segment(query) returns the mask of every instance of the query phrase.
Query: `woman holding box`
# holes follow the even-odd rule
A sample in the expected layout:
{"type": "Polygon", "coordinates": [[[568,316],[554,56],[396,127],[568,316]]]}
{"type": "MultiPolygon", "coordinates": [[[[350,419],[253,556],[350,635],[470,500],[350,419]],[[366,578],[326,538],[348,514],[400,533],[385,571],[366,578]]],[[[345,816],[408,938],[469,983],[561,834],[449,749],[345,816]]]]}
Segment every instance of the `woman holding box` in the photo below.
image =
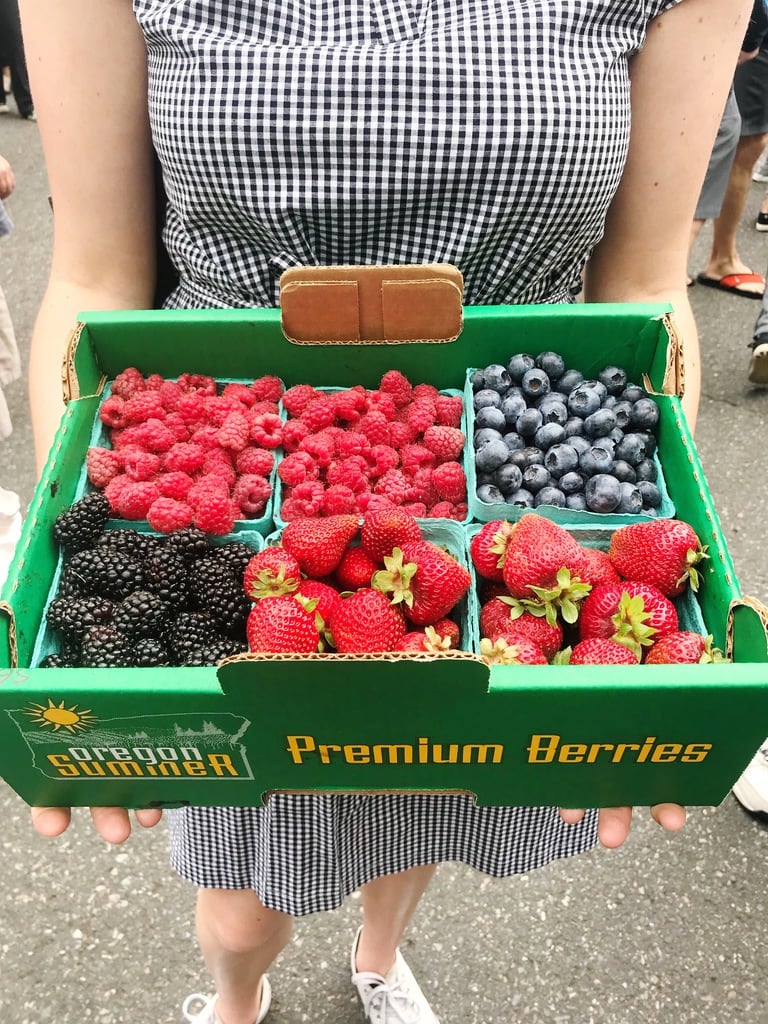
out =
{"type": "MultiPolygon", "coordinates": [[[[166,304],[171,307],[275,306],[280,272],[295,265],[453,263],[462,270],[468,304],[568,302],[583,288],[588,301],[672,301],[686,343],[687,415],[695,418],[698,372],[696,333],[686,295],[686,260],[690,223],[751,7],[750,0],[614,0],[598,4],[574,0],[412,0],[312,0],[307,4],[178,3],[171,0],[22,0],[23,25],[57,223],[51,276],[35,330],[31,370],[36,439],[42,459],[57,425],[61,342],[80,309],[144,308],[152,304],[155,285],[154,143],[168,200],[163,238],[180,277],[166,304]]],[[[262,809],[184,809],[170,815],[172,861],[199,889],[198,935],[218,994],[192,1019],[200,1024],[252,1024],[265,1018],[271,996],[265,972],[289,939],[292,917],[337,906],[356,887],[362,890],[363,922],[352,951],[352,975],[368,1020],[377,1024],[435,1024],[437,1018],[396,948],[438,861],[461,860],[491,875],[508,875],[586,850],[598,840],[613,848],[627,837],[631,808],[561,814],[554,808],[475,808],[463,796],[281,796],[262,809]]],[[[130,831],[128,815],[118,808],[93,809],[97,829],[111,842],[122,842],[130,831]]],[[[39,808],[34,815],[38,831],[53,836],[68,827],[67,811],[39,808]]],[[[666,829],[682,827],[683,809],[663,804],[653,814],[666,829]]],[[[141,825],[155,824],[159,812],[139,811],[141,825]]]]}

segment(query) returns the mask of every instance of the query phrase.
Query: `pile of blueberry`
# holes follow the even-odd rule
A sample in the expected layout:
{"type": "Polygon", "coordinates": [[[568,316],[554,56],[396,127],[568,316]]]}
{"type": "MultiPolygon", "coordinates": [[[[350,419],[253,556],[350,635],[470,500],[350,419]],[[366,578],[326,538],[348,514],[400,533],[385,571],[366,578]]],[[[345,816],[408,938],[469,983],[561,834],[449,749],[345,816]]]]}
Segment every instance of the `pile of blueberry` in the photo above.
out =
{"type": "Polygon", "coordinates": [[[478,500],[490,504],[503,503],[530,508],[545,505],[598,513],[657,514],[662,500],[655,457],[659,407],[641,386],[629,382],[624,369],[608,365],[591,381],[574,369],[567,369],[561,355],[548,350],[535,356],[525,353],[514,354],[506,365],[492,364],[472,372],[475,462],[478,500]]]}

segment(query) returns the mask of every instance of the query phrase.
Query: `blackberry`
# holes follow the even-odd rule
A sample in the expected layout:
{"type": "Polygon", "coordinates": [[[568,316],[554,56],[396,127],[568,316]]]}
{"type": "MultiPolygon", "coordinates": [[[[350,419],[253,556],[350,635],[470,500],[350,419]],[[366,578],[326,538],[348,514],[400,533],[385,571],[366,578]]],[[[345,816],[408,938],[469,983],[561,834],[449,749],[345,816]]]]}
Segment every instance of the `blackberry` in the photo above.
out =
{"type": "Polygon", "coordinates": [[[181,662],[186,652],[195,647],[204,646],[216,639],[221,639],[220,635],[210,617],[202,612],[187,612],[178,613],[169,623],[165,631],[163,638],[175,660],[181,662]]]}
{"type": "Polygon", "coordinates": [[[189,574],[187,565],[180,553],[168,547],[161,547],[144,562],[145,587],[170,604],[180,609],[187,606],[189,598],[189,574]]]}
{"type": "Polygon", "coordinates": [[[96,541],[96,547],[107,547],[141,561],[149,557],[163,545],[163,539],[153,534],[141,532],[131,528],[118,528],[103,532],[96,541]]]}
{"type": "Polygon", "coordinates": [[[244,635],[245,624],[253,604],[245,593],[242,584],[242,577],[238,579],[233,571],[213,558],[199,559],[191,571],[190,589],[199,609],[207,612],[217,627],[228,636],[239,637],[244,635]]]}
{"type": "Polygon", "coordinates": [[[59,598],[84,597],[89,595],[85,582],[81,574],[76,571],[71,571],[65,564],[60,575],[56,595],[59,598]]]}
{"type": "Polygon", "coordinates": [[[216,665],[225,658],[242,653],[247,649],[246,645],[230,638],[222,638],[203,645],[194,645],[187,650],[181,663],[184,667],[202,667],[216,665]]]}
{"type": "Polygon", "coordinates": [[[129,638],[119,630],[110,625],[92,627],[87,631],[83,639],[80,664],[84,667],[98,668],[115,667],[131,667],[134,662],[133,647],[129,638]]]}
{"type": "Polygon", "coordinates": [[[68,636],[81,637],[90,627],[108,622],[112,616],[114,605],[109,599],[96,596],[57,598],[51,601],[46,614],[48,626],[68,636]]]}
{"type": "Polygon", "coordinates": [[[207,554],[210,548],[209,536],[203,531],[193,526],[170,532],[165,539],[165,546],[179,553],[188,564],[207,554]]]}
{"type": "Polygon", "coordinates": [[[56,652],[52,652],[45,656],[40,662],[38,666],[40,668],[61,668],[76,667],[60,654],[56,652]]]}
{"type": "Polygon", "coordinates": [[[82,590],[119,601],[144,585],[144,574],[140,563],[130,556],[110,547],[103,546],[88,549],[75,553],[68,559],[67,566],[68,576],[81,581],[80,585],[82,590]]]}
{"type": "Polygon", "coordinates": [[[110,516],[111,508],[108,500],[101,491],[87,495],[59,514],[53,523],[53,533],[55,541],[64,549],[70,551],[78,551],[92,546],[103,529],[110,516]]]}
{"type": "Polygon", "coordinates": [[[134,646],[134,667],[160,667],[172,665],[172,660],[168,647],[162,640],[148,636],[137,641],[134,646]]]}
{"type": "Polygon", "coordinates": [[[169,604],[152,592],[145,590],[136,590],[113,608],[113,624],[121,631],[129,636],[137,638],[162,635],[170,610],[169,604]]]}
{"type": "Polygon", "coordinates": [[[239,579],[243,577],[247,564],[257,551],[246,543],[236,541],[232,541],[219,545],[212,545],[207,557],[221,562],[229,567],[239,579]]]}

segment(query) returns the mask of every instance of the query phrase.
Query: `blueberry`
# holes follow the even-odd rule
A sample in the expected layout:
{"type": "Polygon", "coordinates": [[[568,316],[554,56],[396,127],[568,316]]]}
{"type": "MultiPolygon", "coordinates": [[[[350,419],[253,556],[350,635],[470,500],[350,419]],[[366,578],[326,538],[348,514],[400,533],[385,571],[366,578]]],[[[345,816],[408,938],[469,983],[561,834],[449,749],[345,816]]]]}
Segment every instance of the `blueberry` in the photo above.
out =
{"type": "Polygon", "coordinates": [[[559,488],[567,495],[574,494],[583,491],[586,480],[585,476],[579,472],[569,472],[562,475],[558,480],[559,488]]]}
{"type": "Polygon", "coordinates": [[[595,390],[584,385],[580,385],[568,394],[567,406],[570,415],[585,418],[598,410],[601,404],[601,398],[595,390]]]}
{"type": "Polygon", "coordinates": [[[544,458],[544,465],[550,473],[553,478],[559,478],[566,474],[571,473],[579,467],[579,454],[574,447],[566,443],[560,443],[552,446],[546,451],[544,458]]]}
{"type": "Polygon", "coordinates": [[[535,433],[533,440],[536,445],[544,450],[555,444],[561,443],[565,437],[564,427],[555,422],[544,423],[535,433]]]}
{"type": "Polygon", "coordinates": [[[566,437],[570,437],[583,435],[584,429],[584,421],[581,417],[575,416],[571,416],[565,421],[564,428],[566,437]]]}
{"type": "Polygon", "coordinates": [[[484,373],[483,369],[475,369],[470,376],[470,381],[473,391],[476,392],[486,387],[484,373]]]}
{"type": "Polygon", "coordinates": [[[567,436],[566,442],[577,451],[578,454],[580,455],[591,447],[591,443],[587,438],[582,435],[572,435],[567,436]]]}
{"type": "Polygon", "coordinates": [[[627,433],[616,447],[615,454],[616,459],[628,462],[630,465],[635,466],[647,457],[647,444],[644,436],[637,433],[627,433]]]}
{"type": "Polygon", "coordinates": [[[584,380],[584,376],[580,371],[573,369],[569,369],[554,383],[554,389],[559,392],[568,395],[573,389],[581,384],[584,380]]]}
{"type": "Polygon", "coordinates": [[[541,413],[544,423],[556,423],[564,427],[568,418],[567,408],[564,401],[555,400],[551,395],[547,395],[537,406],[538,411],[541,413]]]}
{"type": "Polygon", "coordinates": [[[505,430],[508,425],[502,409],[491,406],[486,406],[476,411],[475,417],[475,424],[478,429],[487,428],[491,428],[501,432],[505,430]]]}
{"type": "Polygon", "coordinates": [[[606,449],[601,447],[593,446],[579,455],[579,468],[590,477],[597,474],[606,474],[610,472],[613,464],[613,459],[606,449]]]}
{"type": "Polygon", "coordinates": [[[525,467],[536,464],[544,465],[544,454],[542,450],[534,446],[529,446],[522,450],[522,453],[525,460],[525,467]]]}
{"type": "Polygon", "coordinates": [[[644,439],[646,447],[647,457],[652,458],[656,451],[658,442],[654,433],[647,431],[638,431],[637,433],[644,439]]]}
{"type": "Polygon", "coordinates": [[[566,495],[566,507],[571,510],[578,511],[586,511],[587,508],[585,496],[583,492],[577,492],[566,495]]]}
{"type": "Polygon", "coordinates": [[[624,431],[617,426],[608,433],[604,439],[602,437],[600,440],[608,439],[612,441],[614,445],[619,443],[623,439],[624,431]]]}
{"type": "Polygon", "coordinates": [[[504,497],[495,485],[489,484],[484,484],[477,487],[476,492],[477,497],[480,501],[491,504],[504,502],[504,497]]]}
{"type": "Polygon", "coordinates": [[[535,362],[534,357],[526,353],[519,353],[512,356],[507,364],[507,371],[513,383],[518,384],[522,381],[524,374],[529,370],[535,368],[535,362]]]}
{"type": "Polygon", "coordinates": [[[551,486],[546,486],[539,491],[535,496],[535,507],[542,505],[547,505],[559,507],[565,507],[566,503],[566,496],[559,487],[551,486]]]}
{"type": "Polygon", "coordinates": [[[637,479],[636,469],[623,460],[616,460],[613,465],[612,470],[612,474],[621,482],[627,482],[632,484],[636,483],[637,479]]]}
{"type": "Polygon", "coordinates": [[[503,435],[497,430],[489,428],[481,428],[483,429],[475,430],[473,437],[473,443],[475,450],[477,450],[491,440],[501,440],[503,435]]]}
{"type": "Polygon", "coordinates": [[[519,490],[506,498],[506,503],[512,505],[530,508],[534,507],[534,497],[530,492],[523,488],[519,490]]]}
{"type": "Polygon", "coordinates": [[[562,377],[565,370],[565,364],[563,359],[558,353],[551,351],[545,351],[538,354],[535,358],[535,365],[546,372],[551,382],[555,381],[562,377]]]}
{"type": "Polygon", "coordinates": [[[490,364],[484,368],[485,387],[503,394],[512,383],[511,378],[506,368],[499,364],[490,364]]]}
{"type": "Polygon", "coordinates": [[[517,465],[522,471],[529,463],[525,449],[516,449],[518,450],[511,451],[506,462],[509,464],[517,465]]]}
{"type": "Polygon", "coordinates": [[[593,512],[604,513],[610,513],[615,511],[621,500],[621,483],[612,476],[606,473],[599,473],[589,478],[585,486],[585,497],[587,508],[593,512]]]}
{"type": "Polygon", "coordinates": [[[603,400],[600,406],[605,409],[613,409],[618,401],[617,397],[609,393],[603,400]]]}
{"type": "Polygon", "coordinates": [[[532,438],[543,422],[542,416],[539,410],[534,408],[528,408],[519,416],[516,422],[516,431],[522,436],[526,438],[532,438]]]}
{"type": "Polygon", "coordinates": [[[489,472],[495,470],[507,461],[509,450],[503,440],[491,439],[476,450],[475,460],[476,468],[482,472],[489,472]]]}
{"type": "Polygon", "coordinates": [[[600,381],[596,379],[588,379],[583,382],[582,386],[596,391],[600,398],[601,403],[607,397],[608,391],[606,386],[600,381]]]}
{"type": "Polygon", "coordinates": [[[538,464],[531,464],[523,471],[522,478],[522,483],[523,487],[535,495],[542,488],[552,484],[552,478],[544,465],[538,464]]]}
{"type": "Polygon", "coordinates": [[[542,370],[538,368],[534,368],[526,371],[522,379],[521,386],[524,395],[530,398],[537,398],[550,392],[551,388],[550,380],[547,374],[542,370]]]}
{"type": "Polygon", "coordinates": [[[634,384],[628,384],[620,394],[620,399],[629,401],[632,404],[642,398],[647,397],[645,390],[641,386],[634,384]]]}
{"type": "Polygon", "coordinates": [[[606,388],[611,395],[619,395],[625,388],[627,384],[627,373],[622,369],[615,366],[607,366],[598,373],[598,379],[606,388]]]}
{"type": "Polygon", "coordinates": [[[606,436],[606,437],[597,438],[592,443],[592,448],[602,448],[611,456],[611,460],[615,458],[616,443],[611,438],[606,436]]]}
{"type": "Polygon", "coordinates": [[[526,409],[528,405],[524,395],[516,392],[508,391],[506,395],[502,398],[500,408],[506,420],[509,425],[514,425],[517,419],[526,409]]]}
{"type": "Polygon", "coordinates": [[[613,407],[613,411],[616,418],[616,424],[620,429],[625,430],[630,426],[630,418],[632,407],[632,403],[627,400],[619,400],[613,407]]]}
{"type": "Polygon", "coordinates": [[[662,501],[662,496],[660,491],[656,484],[648,480],[641,480],[636,484],[642,497],[644,508],[658,509],[661,505],[662,501]]]}
{"type": "Polygon", "coordinates": [[[501,466],[495,471],[494,480],[496,486],[502,495],[506,496],[516,491],[522,486],[523,478],[523,474],[521,468],[509,462],[501,466]]]}
{"type": "Polygon", "coordinates": [[[632,407],[630,417],[630,422],[635,429],[653,431],[657,426],[659,419],[659,409],[655,401],[649,398],[641,398],[636,401],[632,407]]]}
{"type": "Polygon", "coordinates": [[[584,432],[588,438],[599,438],[604,437],[610,433],[617,425],[616,417],[613,411],[604,407],[587,416],[584,420],[584,432]]]}
{"type": "Polygon", "coordinates": [[[500,408],[502,404],[502,397],[497,391],[487,388],[483,388],[475,393],[473,399],[473,407],[476,411],[486,407],[491,407],[500,408]]]}
{"type": "Polygon", "coordinates": [[[640,460],[635,467],[636,476],[638,481],[643,481],[656,482],[658,478],[658,469],[656,463],[652,458],[640,460]]]}
{"type": "Polygon", "coordinates": [[[620,483],[620,500],[615,512],[627,514],[636,515],[642,511],[643,503],[642,493],[636,485],[629,482],[625,481],[620,483]]]}
{"type": "Polygon", "coordinates": [[[484,484],[495,484],[495,472],[476,472],[476,483],[478,487],[484,484]]]}
{"type": "Polygon", "coordinates": [[[503,440],[510,452],[519,450],[525,447],[525,441],[519,434],[513,431],[509,431],[503,435],[503,440]]]}

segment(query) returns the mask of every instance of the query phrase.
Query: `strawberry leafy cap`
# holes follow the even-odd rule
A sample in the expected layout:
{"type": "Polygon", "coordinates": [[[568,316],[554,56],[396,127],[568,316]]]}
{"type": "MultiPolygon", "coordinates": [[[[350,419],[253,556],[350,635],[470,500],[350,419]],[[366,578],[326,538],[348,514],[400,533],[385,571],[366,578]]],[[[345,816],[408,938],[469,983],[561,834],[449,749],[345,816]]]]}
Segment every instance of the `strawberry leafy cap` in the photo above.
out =
{"type": "Polygon", "coordinates": [[[410,584],[419,566],[414,562],[403,563],[403,551],[399,547],[395,547],[390,556],[385,556],[383,560],[385,568],[373,574],[371,584],[373,588],[390,595],[392,604],[405,603],[409,608],[413,606],[413,594],[410,588],[410,584]]]}
{"type": "Polygon", "coordinates": [[[557,572],[556,587],[546,588],[529,585],[529,589],[534,593],[535,599],[517,599],[503,596],[499,599],[512,607],[511,618],[518,618],[525,610],[537,617],[545,617],[549,625],[556,625],[558,612],[566,623],[576,623],[579,611],[578,605],[592,591],[592,585],[572,576],[569,568],[563,567],[557,572]]]}

